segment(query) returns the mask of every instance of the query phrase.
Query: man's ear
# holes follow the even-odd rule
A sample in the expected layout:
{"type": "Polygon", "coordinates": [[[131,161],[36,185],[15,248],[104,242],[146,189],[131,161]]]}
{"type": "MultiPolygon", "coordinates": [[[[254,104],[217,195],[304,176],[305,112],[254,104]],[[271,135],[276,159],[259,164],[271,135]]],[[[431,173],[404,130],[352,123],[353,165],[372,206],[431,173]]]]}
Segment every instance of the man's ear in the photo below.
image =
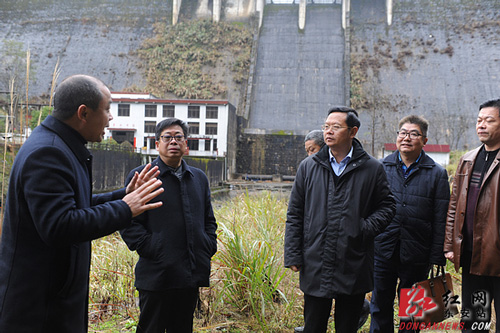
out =
{"type": "Polygon", "coordinates": [[[86,105],[83,104],[79,106],[77,110],[77,116],[79,120],[86,121],[88,113],[88,107],[87,109],[86,105]]]}
{"type": "Polygon", "coordinates": [[[357,133],[359,128],[355,126],[351,128],[350,137],[353,138],[354,138],[357,133]]]}

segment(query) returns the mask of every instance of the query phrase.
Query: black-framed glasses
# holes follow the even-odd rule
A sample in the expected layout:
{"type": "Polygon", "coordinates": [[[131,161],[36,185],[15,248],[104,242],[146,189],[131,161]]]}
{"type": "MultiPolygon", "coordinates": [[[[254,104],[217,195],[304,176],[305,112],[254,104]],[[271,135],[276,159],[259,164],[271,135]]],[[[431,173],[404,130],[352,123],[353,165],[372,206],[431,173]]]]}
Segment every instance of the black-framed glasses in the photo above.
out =
{"type": "Polygon", "coordinates": [[[343,128],[351,128],[347,126],[333,125],[325,124],[321,126],[321,127],[323,131],[327,131],[332,130],[330,131],[336,132],[343,128]]]}
{"type": "Polygon", "coordinates": [[[167,143],[171,142],[172,139],[175,139],[176,142],[180,143],[184,142],[185,138],[185,136],[183,135],[177,135],[173,136],[169,135],[162,135],[160,137],[162,141],[162,142],[167,143]]]}
{"type": "Polygon", "coordinates": [[[408,134],[410,138],[411,139],[417,139],[421,136],[423,136],[423,135],[415,131],[406,131],[402,130],[404,131],[398,131],[397,133],[399,138],[405,138],[408,134]]]}

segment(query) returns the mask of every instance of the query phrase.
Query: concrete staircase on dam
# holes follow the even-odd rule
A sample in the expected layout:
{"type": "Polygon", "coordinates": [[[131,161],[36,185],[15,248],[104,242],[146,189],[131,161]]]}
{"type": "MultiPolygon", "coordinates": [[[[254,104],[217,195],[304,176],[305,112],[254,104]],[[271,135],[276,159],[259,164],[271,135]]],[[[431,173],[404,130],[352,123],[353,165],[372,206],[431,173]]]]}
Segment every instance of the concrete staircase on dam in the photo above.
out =
{"type": "Polygon", "coordinates": [[[304,135],[312,129],[319,129],[324,120],[327,110],[334,105],[345,105],[344,59],[345,51],[344,31],[342,27],[342,6],[335,4],[322,5],[308,4],[304,30],[298,27],[299,5],[267,5],[265,10],[258,43],[248,124],[246,134],[270,134],[277,132],[300,135],[304,135]]]}

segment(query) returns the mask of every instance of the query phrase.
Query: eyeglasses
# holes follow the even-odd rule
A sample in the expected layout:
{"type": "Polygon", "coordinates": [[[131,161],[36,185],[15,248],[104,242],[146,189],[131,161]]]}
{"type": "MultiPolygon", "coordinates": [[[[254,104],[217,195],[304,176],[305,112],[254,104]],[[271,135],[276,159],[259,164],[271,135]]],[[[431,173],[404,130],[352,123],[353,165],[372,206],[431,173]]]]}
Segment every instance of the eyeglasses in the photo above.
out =
{"type": "Polygon", "coordinates": [[[167,143],[171,142],[172,139],[175,139],[176,142],[180,143],[184,142],[185,138],[184,135],[177,135],[173,136],[169,135],[162,135],[160,137],[162,141],[162,142],[167,143]]]}
{"type": "Polygon", "coordinates": [[[415,140],[413,139],[417,139],[421,136],[423,136],[423,135],[415,131],[407,132],[409,131],[398,131],[397,133],[399,138],[405,138],[408,134],[410,138],[410,139],[415,140]]]}
{"type": "Polygon", "coordinates": [[[341,129],[346,128],[350,128],[352,127],[344,126],[334,125],[324,124],[326,125],[322,125],[321,127],[323,131],[327,131],[332,130],[330,131],[336,132],[340,130],[341,129]]]}

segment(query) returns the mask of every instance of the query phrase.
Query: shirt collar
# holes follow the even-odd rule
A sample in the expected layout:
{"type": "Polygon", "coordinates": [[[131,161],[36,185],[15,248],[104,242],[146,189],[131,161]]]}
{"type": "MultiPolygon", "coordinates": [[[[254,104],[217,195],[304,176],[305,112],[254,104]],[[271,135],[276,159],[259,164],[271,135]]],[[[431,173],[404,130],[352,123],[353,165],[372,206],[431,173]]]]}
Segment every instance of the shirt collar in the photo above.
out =
{"type": "Polygon", "coordinates": [[[423,153],[423,151],[422,151],[416,161],[411,164],[410,166],[406,166],[404,162],[402,161],[400,153],[398,153],[398,156],[399,162],[403,172],[404,178],[407,178],[410,174],[413,170],[414,171],[423,153]]]}
{"type": "Polygon", "coordinates": [[[330,159],[329,157],[330,162],[340,164],[347,164],[348,161],[352,158],[353,150],[353,146],[351,146],[351,148],[349,152],[343,160],[339,162],[337,162],[331,151],[331,149],[328,149],[329,155],[330,159]]]}
{"type": "MultiPolygon", "coordinates": [[[[417,164],[422,156],[423,154],[423,150],[422,150],[417,159],[414,163],[410,164],[412,165],[417,164]]],[[[403,164],[404,165],[405,165],[402,160],[401,157],[401,155],[398,151],[398,156],[399,162],[403,164]]]]}

